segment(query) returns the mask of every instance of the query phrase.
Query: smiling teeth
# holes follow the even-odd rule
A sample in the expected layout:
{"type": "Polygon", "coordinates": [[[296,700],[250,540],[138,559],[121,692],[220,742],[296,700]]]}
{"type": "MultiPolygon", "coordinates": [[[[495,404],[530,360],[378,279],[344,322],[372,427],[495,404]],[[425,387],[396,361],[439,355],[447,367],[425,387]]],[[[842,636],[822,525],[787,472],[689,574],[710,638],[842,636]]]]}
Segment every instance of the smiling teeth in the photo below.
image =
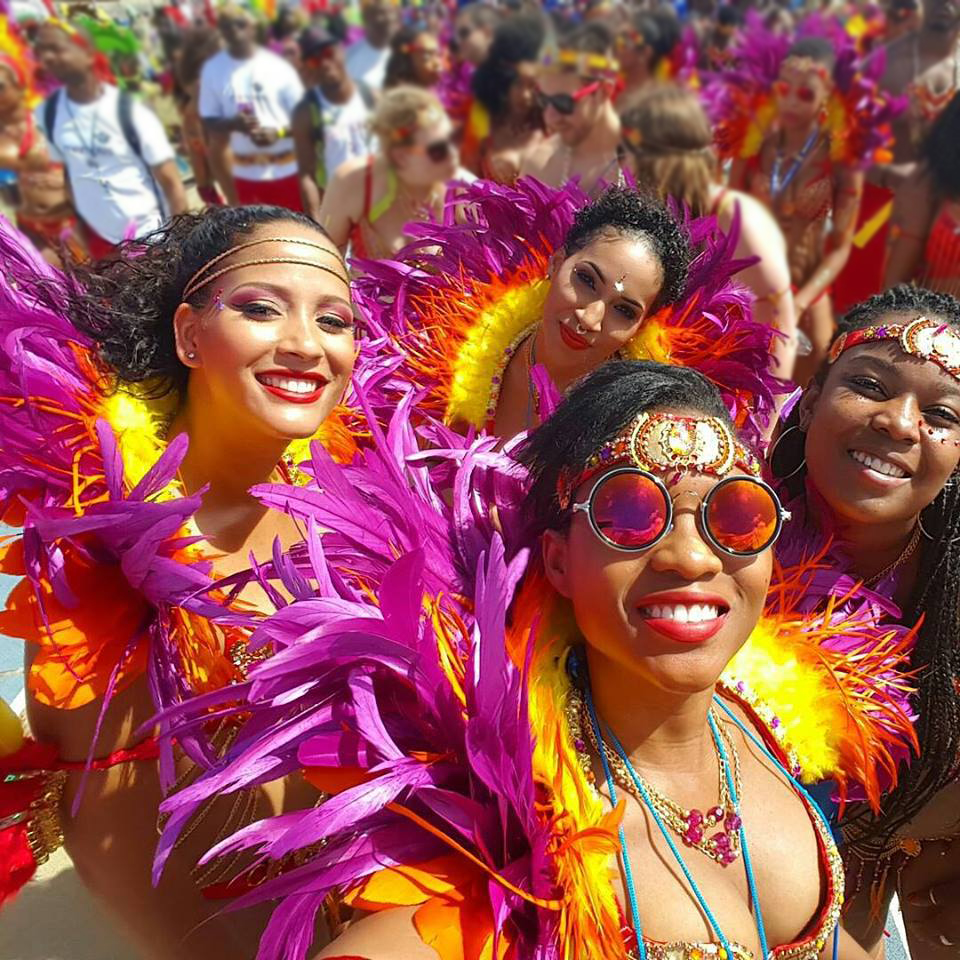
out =
{"type": "Polygon", "coordinates": [[[695,604],[691,605],[658,605],[642,608],[640,612],[645,619],[664,619],[675,620],[682,623],[698,623],[717,619],[720,615],[719,607],[711,604],[695,604]]]}
{"type": "Polygon", "coordinates": [[[310,380],[293,379],[266,375],[262,375],[260,379],[262,383],[291,393],[306,394],[314,393],[318,388],[318,382],[310,380]]]}
{"type": "Polygon", "coordinates": [[[856,461],[876,472],[895,478],[906,478],[907,474],[904,470],[886,461],[859,451],[851,451],[850,455],[856,461]]]}

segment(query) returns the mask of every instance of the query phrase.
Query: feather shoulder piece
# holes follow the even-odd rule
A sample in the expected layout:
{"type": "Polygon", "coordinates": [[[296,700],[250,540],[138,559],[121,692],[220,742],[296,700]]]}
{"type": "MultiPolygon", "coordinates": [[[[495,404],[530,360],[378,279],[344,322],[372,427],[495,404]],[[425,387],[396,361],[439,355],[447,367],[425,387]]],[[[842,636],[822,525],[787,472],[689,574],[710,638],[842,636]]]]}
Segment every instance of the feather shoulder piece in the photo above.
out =
{"type": "MultiPolygon", "coordinates": [[[[845,572],[847,565],[832,538],[810,532],[801,498],[789,505],[793,516],[777,545],[774,574],[764,614],[750,638],[728,667],[723,680],[740,697],[777,706],[759,710],[760,716],[780,742],[800,778],[809,785],[828,778],[836,781],[840,807],[849,799],[868,801],[876,811],[883,795],[896,785],[899,770],[918,750],[910,698],[913,690],[909,659],[918,627],[910,629],[900,623],[900,611],[882,593],[866,588],[845,572]]],[[[880,592],[891,586],[890,582],[876,585],[880,592]]]]}
{"type": "Polygon", "coordinates": [[[6,221],[0,223],[0,259],[5,264],[0,294],[0,497],[5,523],[24,528],[21,536],[9,539],[1,557],[4,571],[22,576],[0,617],[0,631],[38,645],[28,681],[32,692],[44,704],[64,708],[79,707],[121,687],[147,668],[150,635],[158,612],[210,584],[208,571],[188,526],[199,500],[181,495],[176,473],[186,449],[185,437],[166,445],[161,429],[169,410],[134,395],[109,388],[90,341],[71,326],[64,310],[71,282],[44,262],[6,221]]]}
{"type": "MultiPolygon", "coordinates": [[[[251,641],[275,650],[236,691],[207,694],[167,714],[165,726],[181,738],[212,718],[243,714],[244,723],[231,749],[194,783],[163,802],[168,819],[157,857],[158,875],[180,832],[209,797],[244,790],[301,770],[327,800],[319,807],[265,819],[230,836],[207,854],[205,863],[244,852],[254,863],[231,887],[212,892],[232,898],[230,909],[271,901],[278,903],[258,956],[296,960],[309,952],[316,915],[331,894],[367,911],[415,906],[417,929],[443,960],[477,956],[620,960],[625,956],[611,870],[619,811],[605,811],[579,758],[567,709],[571,686],[565,665],[569,649],[582,641],[568,605],[528,570],[526,553],[500,536],[520,527],[524,478],[489,438],[467,439],[438,426],[425,453],[409,417],[417,396],[408,393],[384,434],[371,416],[373,442],[350,466],[338,465],[316,444],[309,467],[315,483],[303,488],[263,487],[260,498],[295,515],[307,532],[306,544],[258,571],[278,606],[251,641]]],[[[783,568],[764,621],[723,680],[733,697],[751,706],[760,723],[781,734],[785,752],[810,780],[830,775],[866,790],[879,777],[864,768],[911,741],[901,713],[906,689],[894,674],[903,637],[871,633],[874,606],[856,601],[804,619],[815,588],[820,559],[816,553],[794,578],[783,568]],[[832,729],[800,720],[821,710],[832,729]]]]}
{"type": "Polygon", "coordinates": [[[556,906],[549,870],[549,831],[537,813],[522,667],[512,662],[504,644],[506,609],[527,561],[522,550],[509,562],[488,506],[500,502],[499,524],[510,526],[515,473],[489,437],[468,442],[450,434],[457,447],[421,453],[404,404],[383,436],[351,466],[338,466],[314,444],[315,487],[293,490],[276,487],[260,491],[266,502],[283,502],[309,533],[305,547],[261,571],[266,584],[278,576],[295,601],[288,603],[274,590],[278,611],[258,628],[252,644],[271,643],[276,653],[251,670],[240,706],[218,693],[201,697],[180,714],[180,729],[241,709],[247,719],[224,760],[162,805],[169,818],[159,846],[157,872],[199,804],[214,794],[230,793],[300,770],[327,798],[323,806],[262,821],[234,834],[207,854],[210,861],[243,849],[255,854],[255,864],[228,892],[246,891],[230,906],[270,900],[279,901],[261,945],[260,957],[303,958],[313,937],[315,915],[331,891],[364,910],[377,910],[400,904],[417,905],[417,928],[444,958],[467,955],[502,956],[523,942],[525,956],[549,955],[556,906]]]}
{"type": "Polygon", "coordinates": [[[703,86],[703,100],[715,132],[715,142],[722,160],[748,160],[758,156],[766,138],[775,131],[777,113],[775,83],[793,42],[811,36],[830,41],[836,57],[832,77],[832,89],[825,108],[823,130],[830,142],[830,159],[834,164],[862,168],[889,161],[893,137],[890,123],[904,110],[906,102],[883,93],[878,85],[885,61],[882,53],[862,57],[855,40],[838,21],[816,13],[802,20],[793,35],[779,35],[765,27],[760,16],[751,12],[724,69],[709,74],[703,86]]]}
{"type": "MultiPolygon", "coordinates": [[[[494,420],[505,370],[510,360],[539,323],[549,286],[547,273],[550,256],[560,248],[577,212],[588,200],[575,184],[556,190],[525,177],[513,187],[479,182],[450,191],[444,222],[409,226],[415,239],[391,261],[358,261],[362,274],[356,284],[356,297],[376,332],[393,338],[402,357],[397,377],[424,391],[422,409],[444,423],[482,428],[494,420]]],[[[782,384],[768,373],[772,330],[751,319],[748,293],[734,282],[734,274],[748,264],[734,259],[736,231],[724,236],[713,217],[680,219],[696,255],[682,301],[647,318],[636,337],[624,348],[624,356],[694,367],[718,385],[739,427],[755,440],[762,438],[782,384]]]]}

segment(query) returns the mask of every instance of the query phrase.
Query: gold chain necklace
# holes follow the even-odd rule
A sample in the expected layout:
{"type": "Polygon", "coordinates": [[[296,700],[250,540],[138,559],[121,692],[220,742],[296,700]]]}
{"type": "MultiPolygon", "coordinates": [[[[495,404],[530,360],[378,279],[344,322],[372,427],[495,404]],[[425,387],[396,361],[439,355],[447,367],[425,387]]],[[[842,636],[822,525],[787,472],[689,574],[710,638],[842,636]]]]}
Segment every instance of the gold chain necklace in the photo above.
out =
{"type": "Polygon", "coordinates": [[[919,522],[914,528],[913,534],[901,553],[895,560],[882,569],[879,573],[864,581],[864,587],[871,587],[879,583],[909,560],[916,551],[919,545],[921,534],[919,522]]]}
{"type": "MultiPolygon", "coordinates": [[[[724,765],[717,749],[719,776],[719,802],[704,813],[696,808],[686,809],[659,791],[635,770],[633,772],[646,793],[650,803],[666,823],[686,844],[726,867],[733,863],[740,857],[740,834],[741,820],[736,807],[731,799],[724,765]],[[718,832],[708,835],[716,827],[718,832]]],[[[587,771],[591,766],[583,736],[585,731],[591,747],[599,755],[602,750],[616,783],[644,806],[646,801],[622,758],[604,742],[598,743],[582,694],[575,689],[571,695],[572,707],[567,714],[575,747],[581,755],[581,766],[587,771]]],[[[716,724],[732,762],[734,789],[738,797],[742,795],[740,760],[733,741],[720,725],[716,724]]]]}

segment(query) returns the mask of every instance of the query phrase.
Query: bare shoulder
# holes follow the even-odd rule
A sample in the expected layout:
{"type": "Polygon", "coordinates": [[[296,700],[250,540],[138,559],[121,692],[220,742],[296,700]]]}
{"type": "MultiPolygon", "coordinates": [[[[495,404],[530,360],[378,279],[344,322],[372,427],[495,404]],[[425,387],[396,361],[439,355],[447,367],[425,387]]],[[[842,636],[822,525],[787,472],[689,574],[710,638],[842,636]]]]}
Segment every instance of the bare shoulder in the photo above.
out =
{"type": "Polygon", "coordinates": [[[367,172],[368,161],[366,157],[352,157],[341,164],[334,173],[331,183],[349,189],[358,188],[363,182],[367,172]]]}
{"type": "MultiPolygon", "coordinates": [[[[323,216],[336,219],[345,218],[345,222],[356,222],[362,217],[364,198],[366,194],[365,181],[367,174],[367,158],[354,158],[346,161],[336,169],[325,190],[321,211],[323,216]]],[[[331,226],[324,221],[326,226],[331,226]]]]}
{"type": "Polygon", "coordinates": [[[752,248],[762,249],[767,252],[786,250],[786,243],[782,230],[771,212],[761,201],[741,191],[729,190],[726,195],[729,199],[723,204],[718,212],[718,219],[722,228],[728,230],[733,220],[734,212],[739,208],[741,236],[744,242],[752,248]]]}
{"type": "Polygon", "coordinates": [[[367,916],[353,924],[322,951],[314,956],[312,960],[437,960],[438,956],[434,950],[423,943],[414,925],[413,918],[416,907],[391,909],[367,916]]]}
{"type": "Polygon", "coordinates": [[[880,81],[880,86],[894,93],[900,93],[913,77],[915,70],[914,56],[916,37],[915,33],[909,33],[894,40],[877,51],[874,55],[885,55],[885,69],[880,81]]]}
{"type": "Polygon", "coordinates": [[[521,163],[520,174],[538,176],[550,167],[551,162],[557,154],[560,146],[559,137],[549,137],[524,153],[521,163]]]}

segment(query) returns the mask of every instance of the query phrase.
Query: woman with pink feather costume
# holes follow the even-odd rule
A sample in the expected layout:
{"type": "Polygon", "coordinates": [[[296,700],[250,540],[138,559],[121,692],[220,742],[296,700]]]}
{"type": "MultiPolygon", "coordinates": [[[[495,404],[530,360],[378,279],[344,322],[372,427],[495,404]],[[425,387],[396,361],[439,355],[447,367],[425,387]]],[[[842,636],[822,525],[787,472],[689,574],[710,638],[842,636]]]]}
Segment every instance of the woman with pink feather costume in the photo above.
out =
{"type": "Polygon", "coordinates": [[[910,637],[904,629],[876,629],[871,601],[848,591],[831,601],[835,580],[813,560],[777,573],[777,589],[768,594],[773,544],[789,520],[760,476],[759,462],[733,430],[718,392],[695,370],[614,360],[580,383],[522,447],[497,454],[494,441],[411,424],[412,393],[351,466],[338,465],[316,444],[309,467],[315,483],[296,490],[263,488],[264,503],[286,506],[311,532],[306,545],[256,572],[280,603],[251,642],[275,650],[231,696],[213,692],[166,717],[177,731],[242,713],[249,720],[214,767],[166,801],[156,876],[196,811],[211,796],[228,796],[298,770],[329,798],[321,808],[268,818],[224,839],[203,858],[210,865],[241,853],[254,858],[233,908],[276,902],[258,957],[300,960],[311,953],[318,910],[359,920],[319,955],[324,958],[583,958],[820,956],[836,942],[840,958],[865,956],[838,928],[843,871],[827,828],[795,779],[836,775],[841,795],[864,790],[874,803],[912,743],[905,686],[894,670],[910,637]],[[659,743],[682,715],[694,722],[688,739],[659,743]],[[797,612],[817,592],[830,614],[806,619],[797,612]]]}
{"type": "Polygon", "coordinates": [[[801,24],[793,36],[774,36],[756,18],[749,22],[737,42],[732,62],[704,87],[705,102],[714,125],[721,158],[733,161],[729,184],[765,202],[774,214],[787,240],[796,313],[811,349],[797,358],[796,383],[805,384],[822,362],[835,328],[829,290],[851,254],[863,189],[864,168],[884,158],[891,141],[890,122],[897,112],[896,105],[876,87],[883,60],[861,61],[854,43],[838,23],[814,15],[801,24]]]}
{"type": "Polygon", "coordinates": [[[960,787],[957,758],[960,747],[960,648],[957,643],[960,586],[960,302],[945,294],[903,285],[855,305],[841,321],[841,330],[824,364],[787,421],[771,462],[782,493],[796,519],[793,534],[801,540],[826,535],[834,541],[828,560],[843,585],[863,581],[875,595],[891,603],[888,620],[919,623],[907,665],[913,676],[919,752],[878,811],[855,807],[841,823],[847,851],[850,890],[847,927],[871,952],[881,944],[888,905],[895,892],[900,898],[911,953],[915,960],[942,960],[955,954],[960,938],[960,836],[956,813],[960,787]]]}
{"type": "Polygon", "coordinates": [[[144,956],[173,960],[247,957],[260,928],[255,914],[223,923],[200,890],[231,874],[193,870],[197,855],[217,834],[295,801],[289,784],[252,792],[239,803],[210,803],[172,859],[169,878],[152,890],[149,863],[156,836],[159,803],[167,790],[228,743],[234,731],[222,726],[159,753],[150,718],[157,708],[240,681],[250,661],[245,641],[267,598],[253,586],[228,597],[234,621],[218,625],[225,608],[195,596],[198,590],[301,538],[296,522],[254,499],[249,488],[274,478],[293,483],[296,470],[284,460],[317,435],[348,457],[353,441],[335,408],[347,389],[355,358],[354,317],[346,269],[334,245],[311,220],[278,208],[253,206],[179,218],[145,242],[127,243],[113,259],[59,273],[43,263],[5,222],[0,224],[2,350],[0,354],[0,499],[5,522],[23,530],[3,548],[3,570],[22,576],[0,617],[0,633],[26,640],[27,716],[34,739],[24,740],[18,718],[2,714],[5,754],[0,760],[0,902],[14,894],[52,850],[63,842],[85,883],[127,929],[144,956]]]}

